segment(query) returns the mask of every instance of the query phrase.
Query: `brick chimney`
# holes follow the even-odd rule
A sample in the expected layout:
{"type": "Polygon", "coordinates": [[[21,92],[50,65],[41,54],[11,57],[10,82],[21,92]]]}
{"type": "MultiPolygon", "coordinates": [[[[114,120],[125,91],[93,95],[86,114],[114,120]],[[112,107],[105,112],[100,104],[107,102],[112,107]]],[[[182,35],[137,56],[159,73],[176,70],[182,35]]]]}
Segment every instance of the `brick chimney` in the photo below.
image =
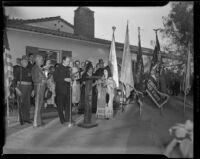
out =
{"type": "Polygon", "coordinates": [[[75,12],[74,21],[74,34],[81,36],[92,38],[94,38],[94,11],[92,11],[87,7],[79,7],[73,12],[75,12]]]}

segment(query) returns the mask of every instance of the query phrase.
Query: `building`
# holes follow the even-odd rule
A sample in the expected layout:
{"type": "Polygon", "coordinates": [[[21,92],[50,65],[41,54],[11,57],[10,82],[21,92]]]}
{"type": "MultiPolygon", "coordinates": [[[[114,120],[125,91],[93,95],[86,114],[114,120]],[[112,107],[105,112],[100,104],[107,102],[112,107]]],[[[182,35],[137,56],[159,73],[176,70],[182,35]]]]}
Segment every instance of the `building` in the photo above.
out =
{"type": "MultiPolygon", "coordinates": [[[[75,11],[74,21],[74,25],[71,24],[60,17],[61,16],[36,19],[23,20],[21,19],[9,19],[7,23],[7,32],[13,64],[15,64],[16,58],[20,57],[25,54],[27,55],[31,53],[36,54],[40,54],[51,59],[53,63],[61,62],[62,57],[67,55],[72,56],[73,59],[77,59],[81,61],[88,60],[97,63],[98,59],[102,58],[104,61],[108,61],[109,52],[111,43],[111,41],[103,39],[95,38],[95,25],[94,12],[86,7],[78,7],[75,11]]],[[[150,64],[146,61],[149,57],[145,56],[154,53],[152,49],[142,48],[144,65],[148,69],[150,64]]],[[[116,42],[116,50],[118,62],[120,64],[122,60],[123,46],[125,44],[116,42]]],[[[136,59],[136,55],[138,51],[138,47],[131,45],[131,52],[133,56],[133,60],[136,59]]]]}

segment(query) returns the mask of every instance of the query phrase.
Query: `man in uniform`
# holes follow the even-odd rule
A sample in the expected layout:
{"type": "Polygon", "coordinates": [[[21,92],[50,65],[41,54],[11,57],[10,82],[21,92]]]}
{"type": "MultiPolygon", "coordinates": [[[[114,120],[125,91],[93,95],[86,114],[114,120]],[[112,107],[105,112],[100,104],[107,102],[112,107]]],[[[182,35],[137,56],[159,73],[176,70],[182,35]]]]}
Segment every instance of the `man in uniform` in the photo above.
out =
{"type": "MultiPolygon", "coordinates": [[[[28,60],[28,66],[27,67],[31,73],[33,67],[35,63],[34,58],[34,56],[31,52],[28,56],[29,60],[28,58],[29,62],[28,60]]],[[[36,105],[34,103],[34,97],[31,97],[30,101],[32,106],[36,105]]],[[[34,89],[34,85],[32,82],[32,89],[34,89]]]]}
{"type": "Polygon", "coordinates": [[[56,100],[58,113],[60,120],[61,124],[64,124],[65,122],[69,122],[70,115],[69,117],[70,111],[70,94],[71,96],[70,87],[71,80],[70,75],[70,61],[71,61],[70,57],[63,57],[62,62],[62,64],[58,65],[55,70],[53,76],[54,80],[56,84],[55,93],[56,91],[56,100]],[[65,115],[63,112],[64,109],[65,115]]]}
{"type": "Polygon", "coordinates": [[[46,84],[47,80],[45,75],[42,71],[42,69],[41,67],[43,64],[44,63],[43,58],[41,55],[36,55],[35,60],[35,65],[33,66],[31,74],[32,74],[32,78],[34,85],[35,103],[35,108],[34,121],[33,125],[34,127],[38,127],[43,125],[42,119],[42,115],[41,108],[43,106],[44,102],[44,95],[46,87],[46,84]]]}
{"type": "Polygon", "coordinates": [[[31,73],[27,67],[28,63],[28,58],[25,56],[23,56],[21,60],[21,66],[17,67],[19,68],[15,70],[14,76],[14,80],[16,88],[17,93],[17,97],[19,109],[19,120],[21,125],[23,125],[25,122],[30,123],[31,123],[30,118],[30,99],[32,87],[31,86],[31,73]]]}

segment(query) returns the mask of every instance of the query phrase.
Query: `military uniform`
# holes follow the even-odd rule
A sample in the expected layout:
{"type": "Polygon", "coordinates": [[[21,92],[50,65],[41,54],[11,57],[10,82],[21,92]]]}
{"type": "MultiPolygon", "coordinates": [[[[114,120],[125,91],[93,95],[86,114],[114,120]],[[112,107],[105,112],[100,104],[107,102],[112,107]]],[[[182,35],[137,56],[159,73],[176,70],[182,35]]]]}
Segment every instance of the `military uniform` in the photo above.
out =
{"type": "Polygon", "coordinates": [[[56,94],[56,101],[58,113],[60,120],[61,123],[67,122],[69,121],[70,107],[70,93],[71,95],[70,88],[70,82],[67,82],[63,79],[68,78],[70,78],[70,67],[66,66],[66,67],[62,64],[60,64],[55,70],[53,76],[54,80],[56,84],[55,90],[56,94]],[[64,109],[65,115],[63,112],[64,109]]]}
{"type": "MultiPolygon", "coordinates": [[[[36,63],[31,63],[29,60],[28,64],[27,68],[28,68],[31,73],[33,67],[35,64],[36,63]]],[[[30,101],[31,103],[31,105],[35,105],[34,101],[34,97],[31,97],[30,101]]],[[[34,89],[34,84],[32,82],[32,89],[34,89]]]]}
{"type": "Polygon", "coordinates": [[[30,123],[30,99],[32,87],[32,84],[31,73],[27,67],[25,68],[21,66],[19,66],[14,72],[14,85],[19,89],[22,94],[21,96],[19,95],[17,96],[17,100],[19,108],[19,116],[20,124],[24,124],[22,123],[26,122],[30,123]]]}
{"type": "Polygon", "coordinates": [[[44,95],[46,87],[46,81],[47,81],[46,77],[42,71],[42,68],[39,66],[35,64],[32,69],[31,73],[32,75],[32,79],[34,84],[35,100],[35,108],[34,121],[33,126],[37,127],[38,126],[42,125],[42,113],[41,109],[44,103],[44,95]]]}

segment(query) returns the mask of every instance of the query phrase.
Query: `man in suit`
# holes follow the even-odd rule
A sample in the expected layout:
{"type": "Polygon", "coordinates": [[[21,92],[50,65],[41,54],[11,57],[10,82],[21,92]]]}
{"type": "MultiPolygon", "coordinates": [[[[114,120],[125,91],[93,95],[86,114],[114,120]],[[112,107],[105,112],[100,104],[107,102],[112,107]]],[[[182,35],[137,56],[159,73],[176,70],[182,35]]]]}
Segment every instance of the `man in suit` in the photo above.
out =
{"type": "Polygon", "coordinates": [[[56,100],[58,113],[60,120],[61,124],[64,124],[65,122],[69,122],[70,116],[69,117],[70,111],[70,94],[71,96],[70,87],[71,82],[70,73],[70,64],[71,58],[69,57],[63,57],[62,62],[62,64],[59,64],[56,68],[53,74],[53,77],[56,84],[55,93],[56,91],[56,100]],[[66,113],[63,113],[63,109],[64,111],[66,113]]]}
{"type": "Polygon", "coordinates": [[[35,60],[35,65],[33,66],[31,74],[32,74],[32,78],[34,85],[35,103],[35,108],[34,121],[33,126],[36,127],[42,126],[44,123],[42,121],[42,113],[41,109],[44,103],[44,94],[45,92],[47,79],[45,75],[42,70],[41,66],[43,65],[44,61],[42,56],[40,55],[36,55],[35,60]]]}

